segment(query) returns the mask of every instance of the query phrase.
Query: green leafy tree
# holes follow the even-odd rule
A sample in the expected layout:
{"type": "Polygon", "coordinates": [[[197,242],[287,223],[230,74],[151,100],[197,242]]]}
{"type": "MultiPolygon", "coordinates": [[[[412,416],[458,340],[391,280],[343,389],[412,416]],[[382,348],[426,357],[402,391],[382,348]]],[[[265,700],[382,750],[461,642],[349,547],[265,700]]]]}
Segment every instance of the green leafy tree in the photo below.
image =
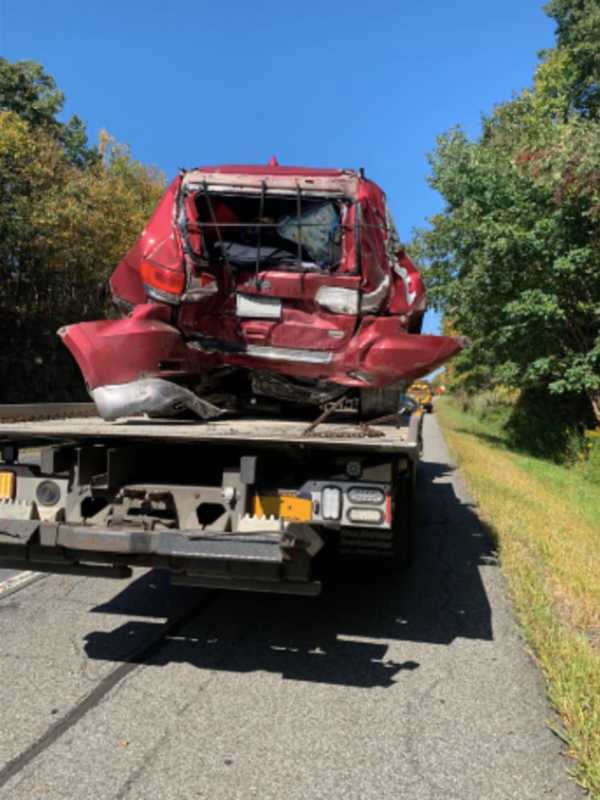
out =
{"type": "Polygon", "coordinates": [[[52,77],[46,73],[41,65],[33,61],[21,61],[13,63],[0,57],[0,111],[9,111],[16,114],[34,129],[42,129],[62,145],[69,161],[75,166],[84,167],[97,163],[99,157],[97,149],[89,147],[85,125],[79,117],[73,114],[65,124],[57,119],[63,108],[65,99],[52,77]]]}
{"type": "Polygon", "coordinates": [[[596,118],[596,62],[590,51],[599,52],[600,39],[587,40],[597,26],[597,3],[557,0],[547,7],[559,24],[557,49],[545,53],[531,89],[497,108],[483,123],[482,137],[471,142],[459,128],[440,137],[431,159],[431,184],[447,202],[443,212],[430,220],[430,229],[419,232],[414,249],[426,264],[431,297],[462,334],[469,335],[474,345],[458,361],[457,373],[480,385],[499,383],[539,393],[587,398],[596,419],[600,423],[600,145],[600,123],[596,118]]]}
{"type": "Polygon", "coordinates": [[[74,362],[58,338],[55,330],[66,323],[105,316],[105,300],[98,290],[141,231],[166,186],[163,175],[133,159],[128,149],[103,132],[94,160],[75,159],[52,124],[40,121],[40,115],[50,118],[63,99],[55,97],[56,87],[42,76],[40,91],[30,97],[40,99],[39,109],[0,110],[0,282],[0,336],[6,347],[0,355],[0,401],[84,398],[83,383],[74,362]]]}
{"type": "Polygon", "coordinates": [[[597,118],[600,112],[600,6],[596,0],[550,0],[545,7],[546,12],[557,22],[557,40],[558,50],[568,59],[569,87],[568,95],[575,109],[587,115],[597,118]]]}

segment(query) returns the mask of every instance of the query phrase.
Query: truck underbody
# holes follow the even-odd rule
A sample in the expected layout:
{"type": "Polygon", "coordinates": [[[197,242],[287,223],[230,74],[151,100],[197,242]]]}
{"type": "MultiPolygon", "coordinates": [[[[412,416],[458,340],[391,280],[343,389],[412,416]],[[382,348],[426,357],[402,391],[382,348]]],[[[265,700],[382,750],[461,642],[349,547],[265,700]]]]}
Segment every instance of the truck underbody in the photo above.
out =
{"type": "Polygon", "coordinates": [[[11,568],[68,574],[128,577],[133,566],[167,569],[173,582],[202,586],[315,595],[321,590],[319,564],[326,554],[403,564],[409,557],[415,472],[420,452],[422,419],[419,414],[396,413],[368,424],[356,422],[351,409],[331,408],[312,424],[303,419],[277,420],[272,417],[216,420],[204,423],[169,419],[127,419],[113,424],[97,417],[91,404],[60,406],[0,406],[0,564],[11,568]]]}

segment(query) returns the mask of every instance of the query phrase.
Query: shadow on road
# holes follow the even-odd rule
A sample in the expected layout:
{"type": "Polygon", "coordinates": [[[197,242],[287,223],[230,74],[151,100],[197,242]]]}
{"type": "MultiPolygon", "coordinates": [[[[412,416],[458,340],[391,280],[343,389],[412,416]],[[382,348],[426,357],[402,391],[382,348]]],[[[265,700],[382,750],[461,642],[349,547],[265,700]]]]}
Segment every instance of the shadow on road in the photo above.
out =
{"type": "MultiPolygon", "coordinates": [[[[320,599],[230,592],[203,593],[215,596],[209,610],[202,612],[175,637],[170,637],[148,662],[157,665],[181,661],[210,670],[245,672],[260,670],[281,674],[282,678],[363,687],[389,687],[404,673],[419,669],[411,642],[446,646],[458,637],[488,640],[492,638],[491,610],[479,572],[480,564],[495,564],[492,542],[473,508],[456,498],[448,465],[432,462],[421,464],[419,480],[420,512],[414,566],[400,574],[365,573],[356,567],[337,569],[326,576],[326,590],[320,599]],[[406,659],[398,661],[386,657],[391,642],[405,643],[406,659]]],[[[170,617],[198,602],[203,590],[168,586],[166,576],[155,571],[146,573],[96,611],[140,617],[170,617]]],[[[156,636],[160,621],[130,620],[110,632],[92,632],[85,638],[88,658],[103,660],[134,660],[143,642],[156,636]]],[[[395,655],[403,649],[394,646],[395,655]]]]}

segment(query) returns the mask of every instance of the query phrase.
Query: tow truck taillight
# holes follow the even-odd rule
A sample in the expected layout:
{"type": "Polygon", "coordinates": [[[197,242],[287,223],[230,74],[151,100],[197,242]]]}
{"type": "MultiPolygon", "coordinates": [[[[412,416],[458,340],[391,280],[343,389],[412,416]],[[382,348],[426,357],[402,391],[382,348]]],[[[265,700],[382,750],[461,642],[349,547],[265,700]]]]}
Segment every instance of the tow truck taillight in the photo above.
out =
{"type": "Polygon", "coordinates": [[[183,272],[156,265],[148,261],[142,261],[140,268],[140,274],[148,295],[154,299],[173,304],[178,304],[185,287],[186,280],[186,276],[183,272]]]}
{"type": "Polygon", "coordinates": [[[342,508],[342,493],[340,489],[336,487],[328,486],[323,488],[321,496],[321,512],[324,520],[339,520],[342,508]]]}
{"type": "Polygon", "coordinates": [[[381,505],[385,499],[385,494],[381,489],[373,487],[364,488],[359,486],[349,488],[348,496],[351,503],[361,505],[381,505]]]}
{"type": "Polygon", "coordinates": [[[384,520],[384,513],[379,509],[375,508],[353,507],[348,512],[348,517],[351,522],[358,523],[362,523],[374,525],[380,525],[384,520]]]}
{"type": "Polygon", "coordinates": [[[392,497],[389,493],[386,495],[385,514],[385,520],[388,525],[391,525],[392,521],[392,497]]]}

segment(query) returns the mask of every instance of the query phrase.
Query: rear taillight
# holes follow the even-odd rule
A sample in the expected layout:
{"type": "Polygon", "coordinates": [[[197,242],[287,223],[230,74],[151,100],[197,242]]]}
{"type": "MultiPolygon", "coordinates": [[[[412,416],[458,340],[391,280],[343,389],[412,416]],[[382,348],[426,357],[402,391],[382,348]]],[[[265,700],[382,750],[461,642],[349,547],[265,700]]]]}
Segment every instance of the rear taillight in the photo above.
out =
{"type": "Polygon", "coordinates": [[[158,266],[148,261],[142,261],[140,268],[140,274],[148,295],[155,299],[174,304],[179,303],[186,284],[186,275],[180,271],[158,266]]]}
{"type": "Polygon", "coordinates": [[[359,311],[359,293],[357,290],[341,287],[337,287],[321,286],[316,293],[315,299],[318,304],[335,314],[353,315],[357,315],[359,311]]]}

